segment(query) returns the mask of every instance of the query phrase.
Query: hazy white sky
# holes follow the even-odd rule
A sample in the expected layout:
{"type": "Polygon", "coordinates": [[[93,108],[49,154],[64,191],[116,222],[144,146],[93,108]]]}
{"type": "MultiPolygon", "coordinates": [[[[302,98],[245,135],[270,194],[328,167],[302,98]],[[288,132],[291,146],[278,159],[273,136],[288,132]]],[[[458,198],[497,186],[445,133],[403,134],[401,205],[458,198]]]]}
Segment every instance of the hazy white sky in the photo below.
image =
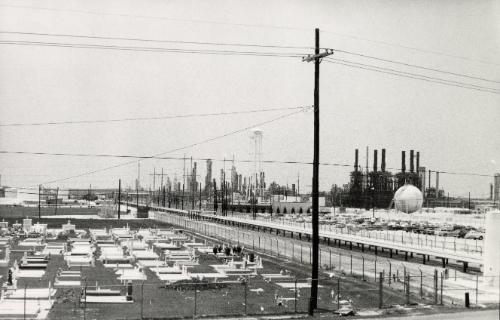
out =
{"type": "MultiPolygon", "coordinates": [[[[372,60],[337,52],[336,58],[500,89],[500,10],[495,1],[119,1],[0,1],[0,31],[11,31],[207,42],[255,43],[268,45],[309,47],[314,45],[314,27],[321,28],[321,46],[355,52],[494,80],[489,82],[453,76],[372,60]]],[[[313,65],[294,58],[188,54],[8,45],[0,44],[0,123],[106,119],[249,110],[254,109],[308,106],[313,104],[313,65]]],[[[415,149],[421,152],[421,165],[434,170],[492,174],[500,171],[500,95],[379,73],[323,62],[321,68],[321,161],[352,164],[356,147],[360,149],[363,164],[365,148],[387,148],[387,167],[399,168],[401,150],[415,149]]],[[[274,118],[292,111],[277,111],[269,113],[203,118],[54,126],[0,127],[0,150],[45,152],[150,155],[168,151],[274,118]]],[[[3,184],[18,186],[33,185],[127,162],[122,159],[0,155],[0,172],[3,184]]],[[[295,115],[263,126],[263,159],[312,161],[312,117],[310,112],[295,115]]],[[[229,137],[165,155],[221,158],[252,159],[251,132],[243,132],[229,137]]],[[[249,48],[35,36],[0,33],[0,41],[12,40],[220,50],[257,50],[249,48]]],[[[118,178],[130,186],[138,173],[135,164],[58,183],[60,187],[116,186],[118,178]]],[[[450,194],[463,195],[470,191],[477,196],[487,196],[492,178],[456,176],[442,174],[440,183],[450,194]]],[[[306,165],[269,165],[264,165],[268,182],[294,183],[300,170],[302,191],[310,184],[312,168],[306,165]]],[[[148,185],[154,167],[170,175],[182,176],[182,161],[150,161],[141,164],[142,185],[148,185]]],[[[347,182],[350,168],[320,167],[320,189],[347,182]]],[[[266,48],[259,51],[310,53],[308,49],[266,48]]],[[[243,175],[251,172],[253,165],[236,163],[243,175]]],[[[216,162],[213,168],[217,178],[222,163],[216,162]]],[[[199,163],[202,179],[205,174],[205,163],[199,163]]]]}

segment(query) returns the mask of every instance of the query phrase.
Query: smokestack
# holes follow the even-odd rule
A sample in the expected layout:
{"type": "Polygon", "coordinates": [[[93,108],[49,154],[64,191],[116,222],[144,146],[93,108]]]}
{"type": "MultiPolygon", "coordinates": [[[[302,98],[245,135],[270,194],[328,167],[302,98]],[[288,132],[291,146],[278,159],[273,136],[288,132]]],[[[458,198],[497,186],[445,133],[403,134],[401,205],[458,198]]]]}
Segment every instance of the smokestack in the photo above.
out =
{"type": "Polygon", "coordinates": [[[402,151],[402,157],[401,168],[401,172],[405,173],[406,171],[405,153],[405,151],[402,151]]]}
{"type": "Polygon", "coordinates": [[[369,161],[369,148],[367,145],[366,150],[366,173],[368,173],[369,161]]]}
{"type": "Polygon", "coordinates": [[[416,171],[419,172],[420,162],[420,154],[418,151],[416,154],[416,171]]]}
{"type": "Polygon", "coordinates": [[[374,152],[373,172],[377,172],[378,164],[378,150],[375,149],[374,152]]]}
{"type": "Polygon", "coordinates": [[[384,149],[382,149],[382,153],[381,158],[382,156],[381,163],[381,171],[384,172],[385,172],[386,168],[386,160],[385,162],[386,150],[384,149]]]}
{"type": "Polygon", "coordinates": [[[410,171],[412,174],[415,170],[414,169],[414,150],[410,150],[410,171]]]}
{"type": "Polygon", "coordinates": [[[493,200],[493,185],[494,184],[490,183],[490,195],[489,199],[492,200],[493,200]]]}
{"type": "Polygon", "coordinates": [[[429,170],[428,173],[429,171],[429,176],[428,181],[429,179],[428,183],[428,187],[430,190],[431,186],[431,172],[433,171],[429,170]]]}
{"type": "Polygon", "coordinates": [[[354,171],[357,172],[358,170],[358,157],[359,159],[358,149],[355,149],[355,156],[354,171]]]}
{"type": "Polygon", "coordinates": [[[439,198],[439,171],[436,171],[436,198],[439,198]]]}

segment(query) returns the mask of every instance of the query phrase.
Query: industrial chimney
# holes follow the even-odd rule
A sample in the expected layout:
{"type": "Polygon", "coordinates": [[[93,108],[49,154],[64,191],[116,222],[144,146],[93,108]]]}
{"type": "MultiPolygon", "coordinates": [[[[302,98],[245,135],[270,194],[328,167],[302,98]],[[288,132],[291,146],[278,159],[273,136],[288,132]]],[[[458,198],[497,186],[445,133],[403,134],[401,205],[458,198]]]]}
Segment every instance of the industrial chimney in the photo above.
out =
{"type": "Polygon", "coordinates": [[[433,171],[429,170],[428,173],[429,176],[428,181],[429,179],[428,183],[428,187],[430,190],[431,186],[431,172],[433,171]]]}
{"type": "Polygon", "coordinates": [[[405,156],[405,151],[402,151],[402,157],[401,168],[401,172],[405,173],[406,171],[405,156]]]}
{"type": "Polygon", "coordinates": [[[357,172],[358,170],[358,149],[355,149],[355,156],[354,171],[357,172]]]}
{"type": "Polygon", "coordinates": [[[416,157],[416,169],[417,173],[419,172],[420,162],[420,154],[417,150],[416,157]]]}
{"type": "Polygon", "coordinates": [[[374,152],[374,157],[373,168],[373,172],[377,172],[378,164],[378,150],[375,149],[374,152]]]}
{"type": "Polygon", "coordinates": [[[414,169],[414,150],[410,150],[410,171],[412,174],[415,170],[414,169]]]}
{"type": "Polygon", "coordinates": [[[381,157],[382,155],[381,164],[381,171],[384,172],[385,172],[386,168],[385,154],[386,150],[384,149],[382,149],[382,153],[381,157]]]}
{"type": "Polygon", "coordinates": [[[439,171],[436,171],[436,198],[439,198],[439,171]]]}

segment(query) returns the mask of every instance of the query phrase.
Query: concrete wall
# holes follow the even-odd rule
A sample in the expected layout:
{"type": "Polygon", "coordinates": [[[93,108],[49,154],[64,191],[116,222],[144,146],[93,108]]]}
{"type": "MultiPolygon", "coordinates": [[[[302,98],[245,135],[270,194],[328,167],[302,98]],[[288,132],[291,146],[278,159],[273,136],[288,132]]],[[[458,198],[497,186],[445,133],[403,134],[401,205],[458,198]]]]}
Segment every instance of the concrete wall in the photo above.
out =
{"type": "MultiPolygon", "coordinates": [[[[0,206],[0,218],[13,218],[34,217],[38,216],[38,207],[29,207],[7,206],[0,206]]],[[[57,208],[57,215],[96,215],[99,210],[96,208],[80,207],[64,208],[57,208]]],[[[55,215],[55,208],[41,208],[41,216],[55,215]]]]}

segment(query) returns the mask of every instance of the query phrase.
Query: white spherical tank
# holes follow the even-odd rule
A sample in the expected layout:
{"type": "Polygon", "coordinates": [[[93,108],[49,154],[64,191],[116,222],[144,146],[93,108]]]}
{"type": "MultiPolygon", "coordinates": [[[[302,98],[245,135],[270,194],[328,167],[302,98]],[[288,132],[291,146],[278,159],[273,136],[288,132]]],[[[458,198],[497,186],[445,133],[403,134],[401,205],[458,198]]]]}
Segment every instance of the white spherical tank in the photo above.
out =
{"type": "Polygon", "coordinates": [[[406,213],[412,213],[417,211],[421,209],[423,201],[423,196],[421,191],[416,187],[410,184],[406,184],[401,187],[395,192],[394,199],[395,206],[397,210],[406,213]]]}

